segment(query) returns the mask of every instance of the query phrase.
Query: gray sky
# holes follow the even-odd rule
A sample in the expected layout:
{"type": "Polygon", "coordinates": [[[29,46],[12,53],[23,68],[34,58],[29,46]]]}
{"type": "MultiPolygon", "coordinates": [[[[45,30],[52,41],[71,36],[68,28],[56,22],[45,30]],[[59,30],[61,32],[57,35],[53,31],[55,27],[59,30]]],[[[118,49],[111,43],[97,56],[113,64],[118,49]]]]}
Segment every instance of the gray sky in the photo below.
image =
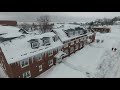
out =
{"type": "Polygon", "coordinates": [[[102,18],[104,17],[111,18],[116,16],[120,16],[120,12],[0,12],[0,20],[11,20],[26,21],[35,21],[37,17],[39,17],[41,15],[50,15],[54,21],[62,21],[62,20],[66,21],[66,20],[70,21],[83,20],[83,17],[85,21],[86,20],[89,18],[90,19],[91,17],[91,20],[98,18],[102,18]]]}

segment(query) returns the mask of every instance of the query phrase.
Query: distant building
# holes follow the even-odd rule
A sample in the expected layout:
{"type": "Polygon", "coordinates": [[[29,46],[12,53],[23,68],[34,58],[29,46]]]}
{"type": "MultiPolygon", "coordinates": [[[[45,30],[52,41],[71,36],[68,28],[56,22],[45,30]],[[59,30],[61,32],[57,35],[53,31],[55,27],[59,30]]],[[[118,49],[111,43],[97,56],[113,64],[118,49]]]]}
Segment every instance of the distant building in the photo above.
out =
{"type": "Polygon", "coordinates": [[[111,32],[111,28],[106,26],[96,26],[92,27],[92,31],[93,30],[96,32],[104,33],[108,33],[111,32]]]}
{"type": "Polygon", "coordinates": [[[5,20],[0,20],[0,25],[5,26],[17,26],[17,21],[5,20]]]}

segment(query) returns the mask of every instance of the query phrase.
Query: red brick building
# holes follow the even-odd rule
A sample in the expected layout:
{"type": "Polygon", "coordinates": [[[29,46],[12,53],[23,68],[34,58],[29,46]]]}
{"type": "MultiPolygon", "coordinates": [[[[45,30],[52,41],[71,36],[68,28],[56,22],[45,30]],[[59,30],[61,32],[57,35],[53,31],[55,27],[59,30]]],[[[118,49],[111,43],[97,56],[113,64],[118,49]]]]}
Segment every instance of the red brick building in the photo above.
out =
{"type": "Polygon", "coordinates": [[[0,25],[5,26],[17,26],[17,21],[5,20],[0,20],[0,25]]]}
{"type": "Polygon", "coordinates": [[[56,62],[56,60],[54,58],[57,53],[62,50],[63,45],[61,41],[58,38],[53,32],[49,32],[41,35],[34,35],[29,37],[21,38],[23,39],[12,40],[13,45],[9,43],[11,43],[12,42],[6,41],[0,44],[0,63],[6,74],[11,78],[30,78],[35,77],[39,75],[47,70],[53,66],[56,62]],[[38,38],[33,41],[32,37],[33,38],[38,38]],[[11,53],[9,52],[14,51],[11,53]]]}
{"type": "Polygon", "coordinates": [[[61,58],[64,58],[71,55],[72,54],[81,49],[86,45],[91,43],[95,41],[95,36],[96,34],[95,33],[90,31],[90,32],[87,31],[82,28],[79,28],[69,29],[63,30],[61,27],[61,30],[57,29],[53,30],[53,32],[54,32],[58,35],[60,39],[63,43],[64,45],[62,51],[67,54],[61,58]]]}
{"type": "Polygon", "coordinates": [[[0,63],[7,75],[11,78],[32,78],[37,76],[41,74],[46,71],[58,62],[62,61],[62,59],[72,54],[81,49],[87,44],[94,42],[95,38],[95,33],[86,31],[82,28],[77,28],[70,30],[71,29],[61,30],[56,29],[51,32],[45,33],[40,35],[26,36],[24,38],[15,40],[13,38],[12,42],[6,41],[2,43],[0,43],[0,63]],[[11,52],[12,50],[12,54],[11,52]]]}

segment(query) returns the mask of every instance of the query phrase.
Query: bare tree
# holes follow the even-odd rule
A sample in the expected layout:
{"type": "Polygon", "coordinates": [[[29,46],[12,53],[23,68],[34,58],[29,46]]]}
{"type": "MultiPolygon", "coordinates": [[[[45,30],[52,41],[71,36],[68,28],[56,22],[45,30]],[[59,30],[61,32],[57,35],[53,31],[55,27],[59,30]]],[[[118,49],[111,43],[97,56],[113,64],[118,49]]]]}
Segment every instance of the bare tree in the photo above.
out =
{"type": "Polygon", "coordinates": [[[43,16],[39,16],[41,17],[37,18],[37,22],[39,27],[39,31],[43,33],[51,31],[51,30],[53,26],[53,24],[50,24],[50,20],[51,21],[49,16],[47,15],[43,16]]]}

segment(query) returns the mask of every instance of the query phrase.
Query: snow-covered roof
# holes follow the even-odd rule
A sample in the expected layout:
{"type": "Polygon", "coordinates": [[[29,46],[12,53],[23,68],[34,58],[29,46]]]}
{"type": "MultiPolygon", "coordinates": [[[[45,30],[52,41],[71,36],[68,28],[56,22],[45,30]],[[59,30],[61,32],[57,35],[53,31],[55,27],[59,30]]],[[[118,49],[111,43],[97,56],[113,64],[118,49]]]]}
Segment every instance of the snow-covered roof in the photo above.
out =
{"type": "Polygon", "coordinates": [[[0,35],[0,37],[7,38],[12,37],[16,37],[21,35],[23,34],[19,32],[20,29],[16,27],[10,26],[0,26],[0,34],[4,34],[2,35],[0,35]]]}
{"type": "Polygon", "coordinates": [[[103,26],[93,26],[93,28],[110,28],[110,27],[105,25],[103,26]]]}
{"type": "Polygon", "coordinates": [[[5,42],[0,44],[2,50],[5,56],[8,63],[8,64],[16,62],[27,58],[35,55],[38,54],[45,52],[47,52],[49,50],[54,49],[52,48],[62,47],[63,44],[62,43],[60,40],[58,40],[55,42],[53,41],[52,36],[56,35],[56,34],[52,32],[47,32],[49,33],[45,33],[40,35],[33,35],[35,34],[30,35],[26,35],[26,37],[21,39],[19,38],[12,40],[12,42],[5,42]],[[37,49],[32,49],[30,43],[28,41],[32,39],[40,39],[44,37],[47,37],[45,36],[52,38],[50,39],[51,45],[47,46],[41,46],[37,49]]]}
{"type": "MultiPolygon", "coordinates": [[[[93,33],[92,32],[88,32],[87,34],[80,35],[76,35],[72,37],[68,37],[64,30],[71,29],[69,28],[75,29],[75,27],[78,27],[78,25],[72,25],[68,24],[70,25],[64,25],[65,27],[53,29],[58,35],[63,42],[69,40],[73,39],[74,38],[75,38],[86,35],[93,35],[93,33]]],[[[79,26],[80,27],[80,24],[79,26]]]]}

